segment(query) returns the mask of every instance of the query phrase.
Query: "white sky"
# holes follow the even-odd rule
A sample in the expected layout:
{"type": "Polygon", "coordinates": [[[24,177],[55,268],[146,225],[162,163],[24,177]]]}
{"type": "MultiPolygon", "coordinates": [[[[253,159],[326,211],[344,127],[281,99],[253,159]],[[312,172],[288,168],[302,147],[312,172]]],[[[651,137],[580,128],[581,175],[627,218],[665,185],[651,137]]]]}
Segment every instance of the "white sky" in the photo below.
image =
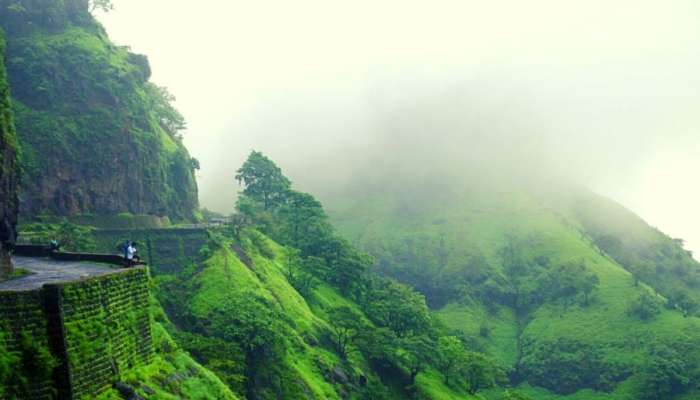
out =
{"type": "Polygon", "coordinates": [[[163,0],[114,0],[115,11],[99,15],[113,40],[149,57],[154,72],[153,81],[170,89],[189,125],[184,142],[203,167],[198,177],[203,206],[230,213],[237,189],[232,177],[251,149],[262,150],[278,162],[301,187],[320,184],[312,177],[372,145],[382,129],[383,111],[409,110],[425,98],[467,96],[476,109],[505,110],[503,131],[535,126],[548,132],[543,144],[557,160],[599,192],[615,198],[670,235],[687,239],[688,247],[700,255],[700,111],[700,3],[696,0],[652,0],[404,1],[313,1],[163,0]]]}

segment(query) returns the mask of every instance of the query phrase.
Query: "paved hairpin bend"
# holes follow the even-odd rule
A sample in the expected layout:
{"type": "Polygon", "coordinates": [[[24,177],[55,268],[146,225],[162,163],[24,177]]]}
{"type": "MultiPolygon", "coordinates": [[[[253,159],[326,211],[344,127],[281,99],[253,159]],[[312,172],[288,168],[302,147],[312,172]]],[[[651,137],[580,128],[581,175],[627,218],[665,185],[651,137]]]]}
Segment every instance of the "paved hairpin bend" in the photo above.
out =
{"type": "Polygon", "coordinates": [[[3,282],[0,282],[0,291],[24,291],[33,290],[41,288],[44,284],[76,281],[118,272],[124,270],[113,266],[104,264],[85,262],[70,262],[54,260],[49,258],[17,257],[13,257],[12,260],[15,268],[21,268],[32,273],[29,275],[3,282]]]}

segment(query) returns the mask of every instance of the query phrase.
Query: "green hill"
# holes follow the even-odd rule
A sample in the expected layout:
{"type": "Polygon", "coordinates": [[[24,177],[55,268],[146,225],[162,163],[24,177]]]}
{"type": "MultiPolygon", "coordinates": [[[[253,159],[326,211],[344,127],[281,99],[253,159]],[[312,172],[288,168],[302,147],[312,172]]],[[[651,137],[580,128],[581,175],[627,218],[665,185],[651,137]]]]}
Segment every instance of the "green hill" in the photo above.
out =
{"type": "MultiPolygon", "coordinates": [[[[153,291],[169,318],[156,311],[162,353],[169,354],[162,363],[136,371],[128,383],[144,395],[155,386],[168,398],[178,391],[164,382],[183,368],[204,373],[187,378],[182,398],[213,398],[201,385],[213,377],[192,364],[201,364],[241,399],[454,399],[687,400],[700,396],[700,321],[696,304],[698,264],[677,240],[667,237],[616,203],[574,186],[551,186],[547,191],[494,182],[450,191],[443,184],[398,190],[384,189],[331,201],[330,217],[312,195],[296,191],[280,169],[261,153],[253,152],[236,176],[244,186],[230,225],[210,230],[197,256],[157,272],[153,291]]],[[[174,240],[171,248],[157,249],[164,254],[177,254],[187,244],[174,240]]]]}
{"type": "Polygon", "coordinates": [[[151,73],[147,58],[112,43],[102,27],[90,14],[88,1],[78,0],[1,0],[0,5],[0,25],[7,33],[7,67],[21,154],[21,164],[24,174],[21,197],[21,214],[32,219],[40,214],[77,215],[85,214],[114,215],[121,213],[146,214],[180,220],[191,219],[198,206],[196,182],[193,173],[197,163],[191,158],[181,142],[180,130],[184,125],[183,119],[170,105],[171,95],[148,81],[151,73]]]}
{"type": "MultiPolygon", "coordinates": [[[[162,274],[157,277],[158,295],[173,320],[172,333],[175,339],[198,360],[220,377],[242,397],[251,398],[318,399],[363,398],[405,398],[406,393],[401,383],[386,381],[389,375],[372,363],[360,342],[354,345],[360,351],[350,353],[346,360],[333,344],[335,318],[331,314],[334,308],[348,306],[361,317],[370,329],[376,328],[358,304],[344,296],[336,289],[325,283],[318,285],[305,298],[289,282],[289,249],[282,247],[257,231],[247,230],[239,240],[215,236],[203,251],[203,261],[175,274],[162,274]]],[[[418,391],[427,399],[460,399],[471,398],[464,392],[446,387],[437,371],[427,371],[418,378],[418,391]]]]}
{"type": "Polygon", "coordinates": [[[665,236],[622,207],[584,190],[568,188],[545,193],[524,190],[508,191],[474,187],[467,191],[436,195],[381,192],[332,202],[332,220],[350,240],[376,257],[376,269],[418,289],[445,324],[466,337],[467,342],[493,356],[509,371],[510,380],[535,398],[597,399],[688,398],[700,395],[694,379],[700,362],[700,323],[694,301],[698,294],[695,278],[700,268],[678,242],[665,236]]]}

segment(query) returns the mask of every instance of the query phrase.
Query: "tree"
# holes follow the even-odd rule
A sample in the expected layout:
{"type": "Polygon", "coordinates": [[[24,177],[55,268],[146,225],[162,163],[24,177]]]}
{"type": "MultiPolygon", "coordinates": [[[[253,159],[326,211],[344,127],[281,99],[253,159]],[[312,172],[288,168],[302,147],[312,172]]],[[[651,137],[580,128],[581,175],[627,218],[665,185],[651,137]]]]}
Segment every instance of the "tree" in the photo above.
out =
{"type": "Polygon", "coordinates": [[[334,337],[334,343],[338,351],[343,358],[347,357],[349,350],[349,346],[354,343],[360,336],[365,326],[362,320],[362,316],[352,308],[348,306],[341,306],[333,309],[329,312],[329,317],[334,337]]]}
{"type": "Polygon", "coordinates": [[[399,354],[400,363],[409,373],[410,384],[413,385],[418,374],[426,369],[434,361],[434,348],[435,343],[426,335],[413,336],[402,339],[399,342],[400,347],[399,354]]]}
{"type": "Polygon", "coordinates": [[[656,268],[654,264],[649,261],[644,260],[630,265],[629,270],[633,277],[634,286],[637,287],[641,281],[651,282],[654,276],[656,268]]]}
{"type": "Polygon", "coordinates": [[[506,381],[506,375],[502,368],[494,361],[481,353],[471,352],[467,352],[463,364],[459,367],[464,377],[468,392],[474,394],[481,390],[497,386],[506,381]]]}
{"type": "Polygon", "coordinates": [[[375,364],[380,365],[384,368],[389,368],[394,366],[395,362],[395,355],[398,351],[398,340],[394,332],[387,328],[379,327],[381,328],[370,329],[358,339],[358,345],[365,356],[375,364]]]}
{"type": "Polygon", "coordinates": [[[365,275],[369,267],[372,263],[372,258],[368,255],[360,252],[354,248],[344,239],[338,236],[333,235],[322,239],[321,243],[319,243],[318,255],[324,258],[328,267],[328,271],[327,280],[339,288],[344,295],[349,295],[364,287],[365,283],[365,275]]]}
{"type": "Polygon", "coordinates": [[[543,290],[548,297],[553,300],[563,299],[568,300],[573,300],[581,292],[584,298],[584,305],[588,305],[592,291],[596,288],[599,283],[598,277],[587,269],[586,264],[582,261],[563,264],[547,272],[544,277],[540,290],[543,290]]]}
{"type": "Polygon", "coordinates": [[[690,367],[681,354],[673,349],[665,345],[657,345],[651,350],[646,364],[641,372],[642,380],[642,384],[639,393],[639,398],[645,400],[656,400],[669,399],[685,391],[691,382],[690,367]]]}
{"type": "Polygon", "coordinates": [[[391,329],[400,338],[412,335],[418,335],[425,332],[430,324],[430,315],[424,297],[409,287],[393,280],[378,278],[373,281],[367,297],[366,312],[371,319],[380,325],[391,329]]]}
{"type": "Polygon", "coordinates": [[[593,274],[587,274],[582,276],[579,284],[584,296],[584,305],[587,306],[589,305],[590,297],[591,293],[596,289],[599,283],[599,279],[597,275],[593,274]]]}
{"type": "Polygon", "coordinates": [[[500,256],[503,268],[511,278],[522,276],[525,272],[527,265],[522,254],[522,246],[517,236],[513,233],[507,233],[504,238],[505,244],[498,252],[499,256],[500,256]]]}
{"type": "Polygon", "coordinates": [[[96,10],[100,10],[104,12],[108,12],[112,10],[113,10],[114,7],[111,0],[90,0],[89,3],[89,7],[90,13],[92,13],[96,10]]]}
{"type": "Polygon", "coordinates": [[[253,151],[243,165],[237,172],[235,179],[244,186],[243,194],[248,197],[263,204],[264,210],[268,210],[272,207],[278,206],[285,200],[290,189],[291,183],[282,173],[281,169],[272,161],[260,152],[253,151]]]}
{"type": "Polygon", "coordinates": [[[34,244],[48,245],[53,240],[58,241],[61,250],[70,251],[81,251],[86,252],[95,250],[97,246],[94,236],[91,231],[95,228],[73,224],[64,219],[60,224],[37,224],[27,225],[26,230],[31,241],[34,244]]]}
{"type": "Polygon", "coordinates": [[[466,353],[462,342],[455,336],[443,336],[438,339],[437,356],[436,364],[439,370],[443,375],[445,384],[450,385],[450,379],[456,371],[460,363],[466,359],[466,353]]]}
{"type": "Polygon", "coordinates": [[[607,362],[602,351],[599,346],[584,341],[563,337],[553,340],[540,340],[523,343],[521,357],[517,367],[520,377],[533,385],[544,387],[556,393],[568,395],[584,388],[590,388],[601,391],[611,390],[611,383],[619,382],[627,371],[614,364],[607,362]]]}
{"type": "Polygon", "coordinates": [[[658,300],[655,295],[653,295],[647,290],[643,290],[637,298],[630,303],[627,311],[628,315],[635,316],[644,321],[650,320],[661,312],[661,307],[658,300]]]}
{"type": "Polygon", "coordinates": [[[179,139],[181,137],[179,133],[186,128],[186,121],[179,111],[171,105],[176,99],[166,88],[148,82],[145,86],[150,96],[151,109],[154,113],[157,119],[159,124],[171,137],[179,139]]]}
{"type": "Polygon", "coordinates": [[[285,237],[281,241],[286,242],[296,248],[301,249],[304,255],[313,254],[315,245],[318,241],[319,237],[327,236],[331,229],[326,215],[320,202],[313,197],[312,195],[295,191],[289,191],[286,195],[286,201],[281,206],[278,214],[281,218],[282,222],[282,234],[285,237]]]}
{"type": "Polygon", "coordinates": [[[246,362],[250,365],[265,363],[275,359],[282,354],[282,344],[284,339],[285,329],[268,301],[252,291],[247,291],[237,296],[224,298],[215,311],[208,314],[206,320],[194,318],[190,331],[199,332],[208,337],[217,337],[226,341],[238,344],[245,355],[246,362]]]}
{"type": "Polygon", "coordinates": [[[672,292],[668,298],[668,304],[669,308],[673,308],[678,309],[682,311],[684,316],[687,317],[691,315],[695,315],[700,307],[700,304],[689,294],[687,290],[676,288],[672,292]]]}
{"type": "Polygon", "coordinates": [[[299,250],[290,247],[286,248],[287,254],[287,278],[290,284],[304,297],[308,299],[312,295],[312,291],[318,286],[319,282],[315,275],[319,273],[321,269],[324,265],[323,260],[313,257],[306,259],[301,258],[299,254],[299,250]]]}
{"type": "Polygon", "coordinates": [[[623,244],[621,240],[617,237],[613,235],[607,234],[601,235],[594,235],[594,242],[599,249],[606,253],[613,255],[618,254],[623,248],[623,244]]]}

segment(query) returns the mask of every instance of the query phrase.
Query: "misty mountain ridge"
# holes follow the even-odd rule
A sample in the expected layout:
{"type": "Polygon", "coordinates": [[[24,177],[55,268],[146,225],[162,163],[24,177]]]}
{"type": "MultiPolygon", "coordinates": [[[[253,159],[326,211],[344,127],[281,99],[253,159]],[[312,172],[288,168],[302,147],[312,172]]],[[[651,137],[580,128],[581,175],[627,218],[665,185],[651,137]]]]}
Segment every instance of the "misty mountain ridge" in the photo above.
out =
{"type": "MultiPolygon", "coordinates": [[[[419,290],[444,323],[470,337],[473,345],[496,357],[511,369],[511,379],[547,388],[555,393],[570,394],[586,388],[601,391],[600,398],[644,398],[634,387],[644,370],[645,354],[654,354],[656,345],[673,346],[694,343],[699,339],[693,332],[697,323],[700,266],[682,246],[682,241],[669,238],[623,207],[580,186],[554,184],[507,190],[501,184],[506,181],[469,186],[433,195],[414,187],[409,191],[354,192],[352,197],[337,197],[329,201],[331,219],[351,241],[374,256],[379,271],[419,290]],[[573,382],[561,374],[573,368],[568,362],[579,363],[573,382]],[[638,317],[639,300],[650,307],[650,314],[638,317]],[[561,350],[566,358],[546,359],[561,350]],[[585,357],[600,357],[596,362],[585,357]]],[[[688,366],[697,363],[695,351],[683,347],[690,359],[688,366]]],[[[552,394],[527,389],[536,398],[548,398],[552,394]]],[[[580,392],[575,398],[594,398],[580,392]]],[[[677,388],[660,398],[670,398],[677,388]]]]}
{"type": "MultiPolygon", "coordinates": [[[[151,265],[142,271],[142,299],[109,309],[112,286],[85,278],[69,284],[96,284],[89,290],[75,289],[78,302],[94,302],[96,312],[76,312],[75,320],[48,333],[71,336],[75,344],[55,358],[61,340],[48,339],[44,292],[29,293],[34,303],[11,300],[16,293],[0,292],[0,334],[0,398],[54,400],[57,390],[34,396],[31,383],[37,377],[64,391],[78,380],[69,367],[76,360],[96,360],[114,377],[93,387],[87,397],[105,400],[135,399],[370,400],[689,400],[700,398],[700,265],[679,239],[670,238],[619,204],[586,188],[592,176],[630,166],[624,140],[611,138],[608,146],[591,146],[587,134],[563,135],[556,128],[558,116],[542,113],[542,104],[529,104],[527,92],[515,96],[501,84],[477,85],[475,80],[411,91],[387,90],[366,94],[370,110],[345,130],[321,132],[330,115],[303,121],[312,133],[294,129],[273,118],[260,124],[271,133],[264,152],[252,151],[240,166],[231,165],[230,153],[216,195],[226,198],[225,216],[200,208],[195,173],[200,166],[182,142],[185,123],[168,91],[150,82],[151,68],[146,57],[114,44],[94,17],[94,9],[110,10],[110,1],[0,0],[0,23],[6,32],[7,78],[0,66],[2,124],[0,186],[0,280],[31,279],[31,271],[14,270],[9,260],[18,231],[21,242],[44,254],[49,243],[71,252],[129,254],[125,240],[136,240],[140,258],[151,265]],[[125,337],[140,334],[153,358],[110,365],[102,362],[126,350],[100,341],[114,331],[125,337]],[[28,315],[33,318],[25,327],[11,322],[28,315]],[[127,309],[139,303],[139,317],[127,309]]],[[[114,295],[129,296],[132,285],[114,295]]]]}

